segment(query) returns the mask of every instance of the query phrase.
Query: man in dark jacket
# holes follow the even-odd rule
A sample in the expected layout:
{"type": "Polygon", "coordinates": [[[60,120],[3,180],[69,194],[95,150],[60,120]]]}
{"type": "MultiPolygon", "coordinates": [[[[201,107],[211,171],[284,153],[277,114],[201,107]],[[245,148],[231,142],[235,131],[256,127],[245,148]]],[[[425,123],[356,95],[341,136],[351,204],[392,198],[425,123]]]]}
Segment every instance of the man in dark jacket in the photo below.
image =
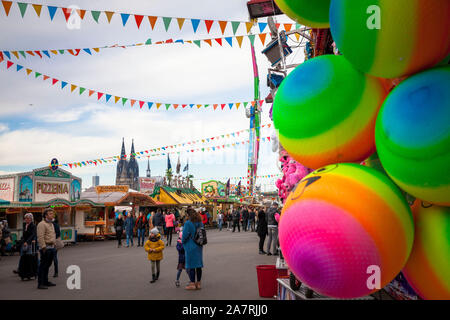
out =
{"type": "Polygon", "coordinates": [[[250,206],[249,217],[248,228],[250,229],[251,227],[251,231],[254,232],[255,230],[255,221],[256,209],[251,207],[250,206]]]}
{"type": "Polygon", "coordinates": [[[122,214],[119,214],[115,221],[114,225],[116,233],[116,237],[118,241],[118,247],[121,247],[122,245],[121,241],[123,233],[124,226],[124,222],[122,214]]]}
{"type": "Polygon", "coordinates": [[[240,224],[239,224],[241,216],[240,211],[237,207],[233,212],[232,214],[233,224],[233,231],[231,232],[235,232],[236,225],[238,228],[239,233],[240,231],[240,224]]]}
{"type": "MultiPolygon", "coordinates": [[[[55,247],[55,252],[53,258],[54,269],[54,273],[53,277],[58,277],[58,260],[57,253],[58,251],[55,247]]],[[[61,234],[60,230],[60,226],[57,218],[56,216],[53,222],[54,227],[56,236],[56,239],[60,238],[60,234],[61,234]]]]}
{"type": "Polygon", "coordinates": [[[146,219],[142,211],[140,214],[137,220],[136,221],[136,226],[138,238],[138,246],[144,246],[145,235],[146,225],[146,219]],[[142,245],[141,244],[141,237],[142,239],[142,245]]]}
{"type": "Polygon", "coordinates": [[[264,244],[265,239],[268,233],[268,226],[267,224],[265,212],[261,209],[258,214],[258,216],[257,233],[260,239],[259,244],[259,254],[265,254],[267,253],[263,250],[264,244]]]}
{"type": "Polygon", "coordinates": [[[242,218],[243,230],[246,231],[247,231],[249,215],[249,211],[244,206],[244,209],[242,211],[242,218]]]}
{"type": "Polygon", "coordinates": [[[153,215],[152,222],[153,226],[158,228],[160,234],[164,234],[163,231],[165,222],[164,219],[163,215],[160,209],[159,208],[154,216],[153,215]]]}
{"type": "Polygon", "coordinates": [[[134,232],[133,234],[135,224],[135,220],[130,211],[124,223],[124,226],[126,234],[127,243],[127,247],[129,247],[129,242],[131,239],[131,246],[134,246],[133,240],[134,236],[134,232]]]}
{"type": "Polygon", "coordinates": [[[275,218],[275,214],[278,212],[278,203],[274,202],[273,201],[271,208],[268,209],[266,214],[266,218],[268,226],[268,238],[267,251],[267,255],[272,255],[271,251],[270,250],[271,245],[273,242],[273,255],[278,256],[277,250],[278,232],[278,223],[275,218]]]}

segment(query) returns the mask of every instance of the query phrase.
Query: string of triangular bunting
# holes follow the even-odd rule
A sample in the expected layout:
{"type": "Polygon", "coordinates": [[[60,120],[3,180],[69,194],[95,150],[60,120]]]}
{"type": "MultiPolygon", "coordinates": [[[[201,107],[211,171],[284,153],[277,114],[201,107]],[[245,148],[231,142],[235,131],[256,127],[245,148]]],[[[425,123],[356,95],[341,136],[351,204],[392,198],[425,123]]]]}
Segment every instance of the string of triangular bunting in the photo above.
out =
{"type": "MultiPolygon", "coordinates": [[[[245,25],[247,35],[255,24],[251,22],[205,19],[198,19],[178,17],[155,16],[130,13],[122,13],[114,11],[104,10],[90,10],[71,7],[64,7],[31,3],[1,0],[5,15],[9,16],[13,4],[16,4],[22,18],[25,17],[28,7],[31,6],[39,18],[44,17],[43,11],[47,11],[51,21],[53,21],[55,16],[60,12],[68,23],[70,19],[76,18],[82,21],[86,19],[86,13],[89,12],[92,19],[98,24],[101,16],[105,16],[109,24],[114,16],[119,16],[124,28],[129,20],[134,20],[138,29],[142,26],[144,21],[148,21],[148,25],[153,31],[159,20],[164,26],[165,31],[168,32],[169,28],[173,21],[176,21],[180,32],[189,20],[195,34],[201,25],[204,25],[208,34],[209,34],[213,25],[218,24],[223,35],[229,25],[235,35],[241,25],[245,25]],[[41,10],[44,8],[48,10],[41,10]]],[[[258,25],[261,33],[267,26],[267,22],[259,22],[258,25]]],[[[290,23],[284,23],[286,31],[290,30],[294,24],[290,23]]]]}
{"type": "Polygon", "coordinates": [[[71,93],[91,97],[95,99],[99,102],[106,103],[110,102],[116,104],[121,102],[123,107],[124,106],[129,104],[131,108],[135,105],[141,109],[145,106],[147,106],[149,110],[155,105],[157,110],[162,106],[169,110],[169,108],[178,109],[176,108],[184,109],[188,107],[192,109],[195,105],[196,109],[213,107],[214,111],[220,107],[223,111],[227,106],[231,111],[233,108],[238,109],[242,105],[245,107],[250,104],[255,107],[258,103],[261,108],[265,100],[239,102],[207,104],[183,103],[177,103],[153,102],[118,96],[108,93],[102,92],[84,87],[61,80],[55,78],[50,76],[15,63],[4,58],[2,52],[0,52],[0,63],[6,60],[6,70],[10,70],[15,65],[16,72],[24,71],[29,76],[34,75],[33,79],[41,79],[44,81],[49,80],[49,82],[54,89],[59,87],[62,91],[67,88],[71,93]]]}
{"type": "MultiPolygon", "coordinates": [[[[207,181],[208,180],[228,180],[226,179],[235,180],[246,180],[250,178],[246,176],[241,176],[239,177],[223,177],[217,178],[219,177],[200,178],[194,178],[193,180],[207,181]]],[[[260,178],[258,179],[265,178],[272,178],[281,177],[284,175],[282,174],[270,174],[268,175],[261,175],[253,177],[255,178],[260,178]]],[[[232,186],[234,185],[229,185],[232,186]]]]}

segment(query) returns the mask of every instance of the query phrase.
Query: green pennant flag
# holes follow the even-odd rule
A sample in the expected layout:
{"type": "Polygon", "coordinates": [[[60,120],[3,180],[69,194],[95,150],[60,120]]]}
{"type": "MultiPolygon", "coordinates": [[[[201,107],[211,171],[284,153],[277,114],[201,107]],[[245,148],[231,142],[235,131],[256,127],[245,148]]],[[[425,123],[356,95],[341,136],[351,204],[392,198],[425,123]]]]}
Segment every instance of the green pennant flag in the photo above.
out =
{"type": "Polygon", "coordinates": [[[163,17],[163,19],[165,27],[166,32],[167,32],[170,24],[172,20],[172,18],[170,17],[163,17]]]}
{"type": "Polygon", "coordinates": [[[209,104],[208,104],[204,106],[205,108],[209,107],[209,104]]]}
{"type": "Polygon", "coordinates": [[[64,50],[58,50],[60,54],[64,54],[64,50]]]}
{"type": "Polygon", "coordinates": [[[244,106],[245,108],[248,104],[248,102],[244,102],[244,106]]]}
{"type": "Polygon", "coordinates": [[[171,104],[165,104],[166,108],[166,110],[168,110],[171,104]]]}
{"type": "Polygon", "coordinates": [[[200,49],[201,45],[200,42],[202,41],[199,40],[195,40],[193,41],[200,49]]]}
{"type": "Polygon", "coordinates": [[[28,4],[29,3],[23,3],[19,2],[16,4],[18,4],[21,14],[22,18],[24,17],[28,4]]]}
{"type": "Polygon", "coordinates": [[[98,23],[98,20],[101,12],[99,11],[91,11],[92,16],[94,20],[98,23]]]}
{"type": "Polygon", "coordinates": [[[86,89],[81,87],[79,89],[79,94],[81,95],[86,89]]]}
{"type": "Polygon", "coordinates": [[[147,45],[151,45],[152,44],[152,40],[150,38],[144,43],[147,45]]]}
{"type": "Polygon", "coordinates": [[[124,106],[125,104],[128,99],[126,98],[122,98],[122,102],[124,106]]]}
{"type": "Polygon", "coordinates": [[[233,21],[231,22],[232,24],[233,34],[235,35],[238,28],[239,28],[240,24],[240,22],[237,22],[233,21]]]}
{"type": "Polygon", "coordinates": [[[26,58],[25,52],[23,51],[19,51],[20,54],[25,58],[26,58]]]}
{"type": "Polygon", "coordinates": [[[255,37],[255,35],[248,35],[249,38],[252,45],[254,45],[255,37]]]}
{"type": "Polygon", "coordinates": [[[43,74],[36,72],[35,73],[35,78],[37,78],[43,74]]]}
{"type": "Polygon", "coordinates": [[[203,153],[205,149],[203,147],[202,149],[203,153]]]}
{"type": "Polygon", "coordinates": [[[301,27],[301,24],[297,23],[296,24],[295,28],[298,29],[302,28],[301,27]]]}

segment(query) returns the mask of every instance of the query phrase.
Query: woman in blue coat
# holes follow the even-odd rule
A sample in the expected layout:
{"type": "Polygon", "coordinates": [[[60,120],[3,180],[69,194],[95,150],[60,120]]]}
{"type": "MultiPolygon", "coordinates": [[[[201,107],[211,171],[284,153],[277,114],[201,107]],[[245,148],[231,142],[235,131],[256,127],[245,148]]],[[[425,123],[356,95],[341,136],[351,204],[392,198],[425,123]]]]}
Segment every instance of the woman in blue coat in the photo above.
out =
{"type": "Polygon", "coordinates": [[[185,252],[185,266],[188,271],[190,280],[191,281],[185,289],[189,290],[193,290],[200,289],[201,287],[200,283],[202,275],[203,261],[203,247],[196,244],[193,239],[194,239],[197,228],[203,227],[202,219],[200,214],[193,209],[188,209],[187,211],[188,219],[185,223],[183,229],[182,241],[185,252]],[[195,276],[197,276],[197,281],[195,281],[195,276]]]}

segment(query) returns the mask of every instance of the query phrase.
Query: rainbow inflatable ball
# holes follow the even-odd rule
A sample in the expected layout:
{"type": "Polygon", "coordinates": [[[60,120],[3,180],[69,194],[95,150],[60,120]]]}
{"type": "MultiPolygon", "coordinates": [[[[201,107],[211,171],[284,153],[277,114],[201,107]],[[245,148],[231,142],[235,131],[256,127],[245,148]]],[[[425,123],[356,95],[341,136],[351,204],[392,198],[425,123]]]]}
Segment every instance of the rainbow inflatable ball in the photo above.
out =
{"type": "Polygon", "coordinates": [[[309,27],[318,28],[329,28],[329,16],[330,0],[274,0],[278,6],[287,16],[301,24],[309,27]]]}
{"type": "Polygon", "coordinates": [[[296,277],[316,292],[329,297],[340,298],[354,298],[366,296],[382,288],[395,278],[405,265],[412,247],[414,235],[414,225],[410,208],[395,185],[386,176],[374,169],[355,164],[334,164],[317,170],[302,179],[286,200],[279,223],[279,239],[282,252],[289,267],[296,277]],[[378,278],[378,282],[373,279],[374,274],[378,278]]]}
{"type": "Polygon", "coordinates": [[[332,0],[330,7],[330,27],[332,35],[340,51],[359,70],[377,77],[392,78],[413,74],[432,67],[442,61],[450,52],[450,1],[444,0],[332,0]]]}
{"type": "Polygon", "coordinates": [[[380,79],[365,75],[354,68],[343,56],[325,55],[307,61],[292,71],[282,82],[275,97],[273,107],[273,119],[281,144],[296,161],[312,169],[317,169],[328,164],[344,162],[360,162],[368,157],[375,151],[374,134],[375,121],[379,110],[386,96],[387,92],[380,79]]]}
{"type": "Polygon", "coordinates": [[[442,300],[450,300],[450,208],[428,204],[418,200],[416,202],[412,208],[415,221],[415,235],[413,247],[411,254],[403,271],[403,273],[411,286],[423,299],[442,300]]]}
{"type": "Polygon", "coordinates": [[[377,119],[375,135],[377,151],[384,169],[400,188],[417,198],[439,205],[450,206],[450,81],[450,66],[432,69],[413,76],[400,83],[389,95],[384,103],[377,119]]]}

